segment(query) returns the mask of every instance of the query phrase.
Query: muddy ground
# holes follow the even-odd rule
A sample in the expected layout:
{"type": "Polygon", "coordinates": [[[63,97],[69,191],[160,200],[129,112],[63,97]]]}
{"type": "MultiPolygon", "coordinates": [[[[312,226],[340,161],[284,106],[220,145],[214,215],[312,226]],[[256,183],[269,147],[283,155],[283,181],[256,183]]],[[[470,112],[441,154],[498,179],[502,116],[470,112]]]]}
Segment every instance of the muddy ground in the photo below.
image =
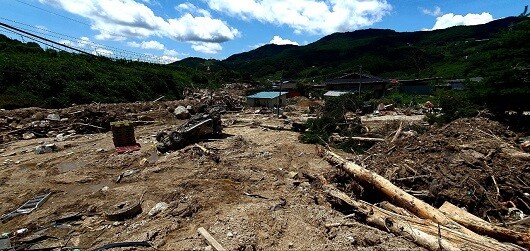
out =
{"type": "MultiPolygon", "coordinates": [[[[219,163],[192,146],[166,154],[157,153],[154,146],[156,132],[174,128],[183,122],[172,117],[171,111],[177,103],[122,104],[106,111],[112,119],[123,119],[128,114],[136,114],[133,120],[154,122],[136,125],[136,138],[142,147],[140,151],[118,154],[114,150],[111,132],[84,131],[80,134],[67,133],[63,141],[57,141],[56,134],[73,130],[72,118],[50,136],[20,140],[20,133],[9,134],[17,124],[25,125],[55,112],[66,118],[89,109],[75,107],[62,110],[35,110],[3,111],[2,118],[12,123],[3,133],[4,139],[0,152],[0,213],[8,213],[36,195],[52,192],[51,197],[38,209],[27,215],[18,216],[0,226],[0,232],[9,233],[27,227],[27,232],[10,239],[18,245],[38,237],[45,240],[26,245],[25,249],[51,247],[91,249],[110,243],[130,241],[148,241],[153,248],[135,248],[146,250],[211,250],[196,230],[203,226],[217,241],[230,250],[424,250],[408,240],[344,217],[349,211],[332,204],[328,201],[316,177],[323,176],[350,195],[373,202],[384,201],[384,197],[357,183],[316,156],[315,146],[301,143],[297,132],[269,130],[257,124],[282,125],[286,121],[268,113],[257,113],[252,109],[227,113],[223,117],[225,126],[223,138],[198,143],[220,156],[219,163]],[[142,212],[123,220],[109,220],[107,215],[124,202],[141,204],[142,212]],[[54,153],[35,154],[35,148],[45,143],[55,143],[58,149],[54,153]],[[355,222],[353,226],[326,228],[326,223],[355,222]],[[167,203],[167,209],[154,214],[149,212],[160,202],[167,203]],[[80,215],[61,221],[56,221],[72,215],[80,215]]],[[[485,119],[461,120],[443,128],[426,128],[419,120],[405,120],[405,133],[395,143],[381,142],[362,154],[349,154],[336,150],[340,154],[381,174],[436,206],[446,200],[463,207],[482,218],[495,222],[513,220],[507,209],[515,206],[525,215],[530,213],[530,208],[526,208],[530,165],[519,153],[514,141],[518,136],[501,125],[485,119]]],[[[372,134],[390,138],[400,122],[390,120],[373,127],[372,134]]],[[[311,104],[298,107],[295,103],[290,115],[303,115],[311,104]]],[[[85,114],[83,124],[92,124],[99,119],[85,114]]]]}

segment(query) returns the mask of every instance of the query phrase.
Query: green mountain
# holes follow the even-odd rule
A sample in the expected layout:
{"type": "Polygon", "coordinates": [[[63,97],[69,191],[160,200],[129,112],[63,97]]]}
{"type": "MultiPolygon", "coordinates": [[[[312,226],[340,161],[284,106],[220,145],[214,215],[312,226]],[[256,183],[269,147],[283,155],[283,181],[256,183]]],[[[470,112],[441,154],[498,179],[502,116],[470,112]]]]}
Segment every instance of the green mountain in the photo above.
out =
{"type": "Polygon", "coordinates": [[[50,49],[43,49],[35,42],[25,43],[0,35],[0,108],[11,108],[32,106],[55,107],[94,102],[119,102],[145,100],[152,100],[162,95],[168,98],[179,98],[184,87],[205,87],[214,88],[223,83],[287,79],[295,79],[305,83],[316,82],[335,77],[346,72],[361,70],[365,73],[391,78],[440,77],[462,78],[480,76],[485,77],[491,82],[482,88],[482,98],[487,96],[493,100],[502,100],[489,94],[502,94],[507,103],[517,100],[530,100],[525,96],[530,88],[520,85],[520,79],[526,79],[524,71],[513,72],[514,69],[528,69],[530,65],[530,45],[527,41],[530,36],[530,18],[521,16],[497,20],[483,25],[454,27],[442,30],[411,32],[396,32],[391,30],[371,29],[331,34],[313,43],[304,46],[282,45],[266,45],[251,51],[234,55],[222,61],[210,59],[188,58],[169,65],[158,65],[62,52],[50,49]],[[507,86],[511,88],[501,91],[496,91],[507,86]],[[515,94],[519,95],[517,99],[513,99],[515,94]]]}
{"type": "Polygon", "coordinates": [[[186,67],[159,65],[140,62],[134,62],[122,60],[114,60],[106,58],[58,51],[51,49],[42,49],[37,43],[31,42],[25,43],[0,35],[0,108],[14,108],[31,106],[46,107],[64,107],[74,103],[78,104],[96,102],[126,102],[144,100],[153,100],[164,94],[168,99],[181,97],[183,88],[190,86],[193,81],[196,86],[208,87],[208,79],[204,77],[205,73],[186,67]]]}
{"type": "Polygon", "coordinates": [[[445,77],[462,77],[482,75],[484,71],[473,67],[472,62],[482,58],[481,54],[491,46],[491,40],[496,38],[502,33],[514,28],[519,23],[529,19],[520,17],[511,17],[491,22],[483,25],[454,27],[442,30],[410,32],[396,32],[391,30],[371,29],[332,34],[305,46],[290,46],[267,45],[248,52],[234,55],[219,63],[231,69],[238,69],[239,73],[250,74],[256,78],[262,78],[280,74],[283,78],[296,79],[314,79],[321,80],[344,71],[357,71],[361,66],[363,71],[376,75],[395,78],[424,77],[440,76],[445,77]]]}

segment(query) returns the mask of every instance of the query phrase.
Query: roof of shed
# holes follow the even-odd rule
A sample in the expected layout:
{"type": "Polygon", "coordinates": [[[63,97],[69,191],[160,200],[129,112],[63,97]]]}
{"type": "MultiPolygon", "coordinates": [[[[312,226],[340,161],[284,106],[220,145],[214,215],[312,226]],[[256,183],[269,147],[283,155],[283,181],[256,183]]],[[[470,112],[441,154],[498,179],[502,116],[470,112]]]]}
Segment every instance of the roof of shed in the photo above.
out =
{"type": "Polygon", "coordinates": [[[350,92],[338,91],[329,91],[325,93],[324,96],[331,97],[337,97],[348,93],[350,92]]]}
{"type": "Polygon", "coordinates": [[[288,93],[286,92],[281,92],[281,94],[280,93],[280,92],[269,91],[267,92],[260,92],[246,97],[249,98],[267,99],[271,99],[279,97],[281,95],[284,95],[288,93]]]}

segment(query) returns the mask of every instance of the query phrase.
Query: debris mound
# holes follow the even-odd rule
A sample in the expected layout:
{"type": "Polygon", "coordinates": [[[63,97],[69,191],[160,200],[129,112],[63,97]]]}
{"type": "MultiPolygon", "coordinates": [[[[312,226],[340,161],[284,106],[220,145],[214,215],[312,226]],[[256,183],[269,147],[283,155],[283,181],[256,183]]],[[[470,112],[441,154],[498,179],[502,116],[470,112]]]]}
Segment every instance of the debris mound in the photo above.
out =
{"type": "Polygon", "coordinates": [[[530,180],[528,156],[516,148],[516,134],[497,122],[482,118],[469,118],[457,120],[441,128],[434,129],[426,133],[402,138],[393,143],[389,141],[382,142],[370,149],[371,156],[363,164],[368,168],[380,174],[398,186],[418,196],[437,207],[448,201],[484,219],[496,219],[501,221],[510,217],[519,218],[530,213],[530,202],[528,180],[530,180]]]}

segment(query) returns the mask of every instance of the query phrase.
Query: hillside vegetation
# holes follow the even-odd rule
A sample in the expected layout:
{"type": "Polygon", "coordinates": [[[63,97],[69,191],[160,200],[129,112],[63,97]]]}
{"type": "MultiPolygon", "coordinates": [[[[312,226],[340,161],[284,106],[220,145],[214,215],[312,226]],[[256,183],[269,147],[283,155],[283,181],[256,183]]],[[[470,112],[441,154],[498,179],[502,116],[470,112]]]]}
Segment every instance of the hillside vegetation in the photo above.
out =
{"type": "Polygon", "coordinates": [[[303,83],[317,82],[357,70],[362,67],[362,72],[389,78],[445,77],[450,78],[461,78],[481,76],[487,79],[479,85],[473,86],[472,101],[479,106],[503,101],[500,110],[511,108],[522,110],[528,108],[528,87],[525,83],[528,79],[530,45],[527,41],[530,36],[530,22],[528,17],[510,17],[482,25],[454,27],[442,30],[412,32],[372,29],[332,34],[306,46],[280,45],[266,45],[251,51],[234,55],[222,61],[197,58],[188,58],[169,65],[159,65],[76,54],[41,48],[34,42],[25,43],[0,35],[0,108],[12,108],[32,106],[49,107],[62,107],[73,103],[116,102],[151,100],[163,95],[171,99],[180,97],[183,87],[218,87],[224,83],[237,82],[249,82],[285,79],[293,79],[303,83]]]}
{"type": "Polygon", "coordinates": [[[96,102],[119,102],[151,100],[163,95],[170,99],[181,98],[183,88],[195,82],[195,86],[209,86],[208,79],[201,73],[186,67],[182,67],[116,60],[101,57],[56,51],[52,49],[43,50],[37,43],[31,42],[25,43],[0,35],[0,108],[13,108],[33,106],[46,107],[64,107],[74,103],[78,104],[96,102]]]}
{"type": "MultiPolygon", "coordinates": [[[[411,32],[397,32],[390,30],[370,29],[351,32],[331,34],[315,42],[305,46],[290,46],[267,45],[252,51],[234,55],[221,62],[231,68],[238,69],[242,73],[252,74],[256,78],[272,77],[280,73],[287,79],[299,79],[305,81],[322,80],[345,71],[357,71],[361,65],[362,70],[371,74],[391,78],[446,77],[458,78],[480,76],[488,73],[489,69],[483,67],[490,58],[486,53],[496,53],[508,48],[511,55],[530,51],[528,43],[524,44],[524,38],[517,44],[508,44],[503,41],[507,33],[513,33],[524,32],[524,25],[516,25],[529,18],[512,17],[494,21],[483,25],[454,27],[442,30],[411,32]]],[[[514,63],[507,57],[495,62],[501,69],[514,63]]]]}

